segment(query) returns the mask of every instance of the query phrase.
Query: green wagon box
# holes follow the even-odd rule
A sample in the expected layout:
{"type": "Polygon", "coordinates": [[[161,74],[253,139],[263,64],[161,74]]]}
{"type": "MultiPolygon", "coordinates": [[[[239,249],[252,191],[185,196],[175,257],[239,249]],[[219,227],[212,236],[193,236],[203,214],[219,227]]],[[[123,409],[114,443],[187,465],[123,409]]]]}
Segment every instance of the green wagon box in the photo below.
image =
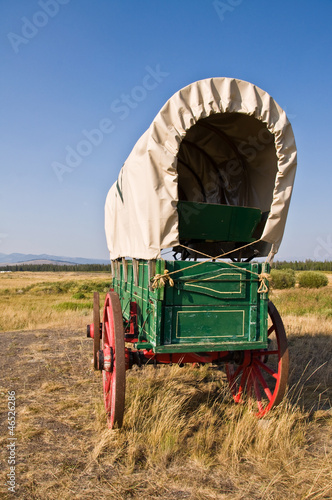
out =
{"type": "Polygon", "coordinates": [[[135,301],[137,310],[138,338],[136,348],[145,347],[144,343],[148,343],[155,353],[181,353],[220,351],[222,350],[263,349],[267,348],[267,317],[268,293],[258,294],[259,282],[257,278],[265,264],[240,263],[235,269],[223,263],[208,262],[198,266],[196,273],[190,262],[157,260],[155,273],[163,275],[165,269],[174,274],[174,285],[151,289],[149,281],[149,264],[142,261],[138,263],[138,279],[135,285],[132,260],[119,265],[119,272],[115,271],[113,281],[113,288],[119,297],[124,320],[130,322],[130,303],[135,301]]]}

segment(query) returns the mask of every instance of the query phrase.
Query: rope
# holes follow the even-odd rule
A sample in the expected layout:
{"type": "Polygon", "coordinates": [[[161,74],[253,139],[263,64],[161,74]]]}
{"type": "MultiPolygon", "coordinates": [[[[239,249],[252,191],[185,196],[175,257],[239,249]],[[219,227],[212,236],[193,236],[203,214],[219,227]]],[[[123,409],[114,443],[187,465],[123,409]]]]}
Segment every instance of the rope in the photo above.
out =
{"type": "Polygon", "coordinates": [[[269,289],[267,285],[265,280],[269,281],[268,282],[272,279],[271,278],[270,274],[266,273],[262,273],[258,275],[258,277],[260,281],[260,285],[258,289],[258,293],[268,293],[269,289]]]}
{"type": "MultiPolygon", "coordinates": [[[[260,239],[242,246],[229,251],[221,254],[219,256],[213,257],[210,256],[202,252],[195,250],[194,251],[204,256],[209,258],[209,260],[217,260],[227,255],[245,248],[255,244],[261,241],[260,239]]],[[[193,251],[193,249],[184,245],[180,244],[179,246],[180,246],[186,249],[193,251]]],[[[197,263],[200,264],[202,263],[197,263]]]]}
{"type": "MultiPolygon", "coordinates": [[[[157,274],[151,279],[153,279],[152,288],[154,289],[164,287],[168,280],[170,286],[173,287],[174,285],[174,280],[169,276],[175,272],[169,273],[168,269],[165,269],[163,274],[157,274]]],[[[178,271],[174,271],[176,272],[178,272],[178,271]]]]}
{"type": "MultiPolygon", "coordinates": [[[[152,287],[154,289],[164,287],[167,282],[169,282],[169,285],[173,287],[174,285],[174,281],[170,276],[181,271],[181,269],[170,272],[165,268],[164,274],[157,274],[151,279],[153,280],[152,287]]],[[[268,293],[268,287],[265,280],[270,281],[270,275],[267,273],[263,273],[259,274],[252,271],[248,269],[241,269],[235,264],[228,262],[224,262],[231,267],[235,267],[237,270],[247,272],[256,276],[260,283],[258,290],[258,293],[268,293]]],[[[200,254],[208,258],[208,261],[214,261],[219,260],[229,254],[247,247],[259,242],[260,239],[243,246],[224,253],[218,256],[214,257],[208,255],[202,252],[195,250],[195,252],[200,254]]],[[[186,267],[186,270],[193,268],[206,263],[206,261],[202,261],[194,264],[190,266],[186,267]]],[[[180,246],[189,250],[193,250],[193,249],[184,245],[180,244],[180,246]]],[[[220,274],[214,277],[217,278],[220,274]]]]}

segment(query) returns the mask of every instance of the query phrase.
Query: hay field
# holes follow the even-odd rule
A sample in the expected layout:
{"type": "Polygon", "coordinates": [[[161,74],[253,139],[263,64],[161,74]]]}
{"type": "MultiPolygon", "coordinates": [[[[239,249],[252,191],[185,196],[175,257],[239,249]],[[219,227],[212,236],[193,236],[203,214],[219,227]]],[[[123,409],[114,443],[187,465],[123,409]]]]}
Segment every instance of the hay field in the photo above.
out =
{"type": "Polygon", "coordinates": [[[91,341],[86,338],[85,327],[91,318],[92,292],[96,287],[103,293],[109,282],[109,274],[60,273],[13,273],[0,275],[0,322],[1,468],[0,498],[41,499],[219,499],[332,499],[332,362],[332,286],[318,291],[296,289],[273,292],[271,297],[281,312],[286,326],[290,346],[291,368],[289,392],[283,403],[265,418],[258,421],[245,407],[233,405],[223,372],[207,367],[166,367],[135,369],[127,373],[126,410],[123,429],[110,431],[106,427],[102,398],[101,375],[92,371],[91,363],[91,341]],[[16,494],[8,493],[5,485],[8,468],[7,395],[14,390],[16,399],[16,494]]]}

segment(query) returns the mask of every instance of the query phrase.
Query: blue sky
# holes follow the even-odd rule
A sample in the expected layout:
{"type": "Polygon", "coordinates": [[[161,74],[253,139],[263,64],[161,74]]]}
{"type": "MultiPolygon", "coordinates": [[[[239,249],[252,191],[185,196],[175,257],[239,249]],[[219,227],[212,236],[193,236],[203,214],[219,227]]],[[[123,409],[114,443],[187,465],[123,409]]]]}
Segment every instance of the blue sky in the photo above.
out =
{"type": "Polygon", "coordinates": [[[214,76],[234,77],[250,81],[271,94],[286,111],[292,124],[298,148],[298,171],[284,238],[278,259],[332,259],[332,224],[331,105],[332,0],[302,1],[225,0],[217,13],[214,1],[192,0],[145,1],[83,0],[0,0],[0,54],[1,62],[0,85],[0,145],[0,253],[22,252],[100,258],[108,258],[104,229],[104,204],[107,193],[131,149],[169,97],[182,87],[194,81],[214,76]],[[56,174],[54,165],[65,164],[68,153],[72,162],[71,170],[56,174]],[[90,136],[90,147],[82,150],[79,159],[71,152],[90,136]],[[144,96],[137,89],[145,81],[150,83],[144,96]],[[132,91],[137,98],[124,103],[132,91]],[[157,73],[157,77],[147,80],[148,75],[157,73]],[[91,134],[97,128],[103,132],[91,134]]]}

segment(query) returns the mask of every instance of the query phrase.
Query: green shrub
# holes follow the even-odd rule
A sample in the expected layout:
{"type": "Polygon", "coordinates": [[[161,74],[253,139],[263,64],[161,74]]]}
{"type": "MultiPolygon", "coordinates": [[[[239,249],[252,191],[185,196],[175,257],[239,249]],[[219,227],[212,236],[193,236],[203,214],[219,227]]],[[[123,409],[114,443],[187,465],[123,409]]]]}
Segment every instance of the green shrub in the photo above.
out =
{"type": "Polygon", "coordinates": [[[270,275],[271,273],[271,284],[273,288],[278,289],[285,289],[294,287],[296,281],[295,274],[294,270],[290,269],[286,270],[280,270],[272,269],[270,275]]]}
{"type": "Polygon", "coordinates": [[[91,309],[93,308],[93,304],[92,302],[84,303],[66,302],[62,302],[53,306],[54,309],[60,312],[69,310],[76,311],[86,309],[91,309]]]}
{"type": "Polygon", "coordinates": [[[91,293],[96,291],[100,292],[104,292],[106,293],[109,289],[111,285],[111,281],[100,281],[102,282],[96,281],[91,281],[88,283],[81,283],[77,288],[77,292],[80,293],[80,292],[85,293],[91,293]]]}
{"type": "Polygon", "coordinates": [[[97,283],[96,289],[93,291],[97,291],[107,293],[109,291],[111,284],[111,282],[109,281],[97,283]]]}
{"type": "Polygon", "coordinates": [[[33,284],[25,288],[24,291],[28,291],[32,290],[32,292],[39,294],[65,294],[74,288],[75,288],[76,284],[74,281],[68,281],[64,282],[46,282],[33,284]]]}
{"type": "Polygon", "coordinates": [[[86,297],[86,295],[85,294],[81,292],[78,292],[72,295],[73,300],[74,299],[85,299],[86,297]]]}
{"type": "Polygon", "coordinates": [[[328,279],[326,275],[322,273],[314,271],[303,271],[299,276],[299,286],[305,288],[318,288],[323,287],[328,285],[328,279]]]}

